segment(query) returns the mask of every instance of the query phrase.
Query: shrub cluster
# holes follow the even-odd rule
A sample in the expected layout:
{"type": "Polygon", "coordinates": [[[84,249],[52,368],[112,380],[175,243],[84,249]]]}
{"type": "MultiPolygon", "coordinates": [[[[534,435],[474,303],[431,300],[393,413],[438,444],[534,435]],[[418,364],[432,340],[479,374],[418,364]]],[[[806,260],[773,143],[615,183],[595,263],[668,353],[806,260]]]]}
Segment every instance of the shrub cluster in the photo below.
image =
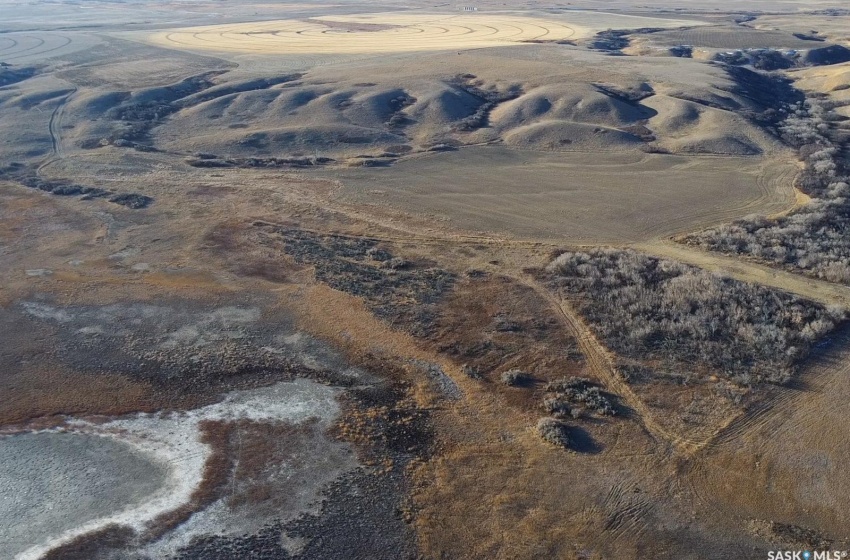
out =
{"type": "Polygon", "coordinates": [[[81,185],[61,180],[53,180],[40,177],[25,165],[14,162],[8,165],[0,167],[0,179],[16,181],[23,186],[59,196],[79,196],[81,200],[89,200],[105,198],[110,202],[132,209],[145,209],[155,201],[152,197],[135,193],[116,193],[110,190],[97,187],[81,185]]]}
{"type": "Polygon", "coordinates": [[[386,124],[390,127],[393,128],[401,127],[411,122],[409,116],[403,111],[408,107],[412,105],[416,102],[416,98],[412,97],[406,93],[394,98],[389,101],[389,108],[392,113],[386,124]]]}
{"type": "Polygon", "coordinates": [[[435,321],[439,303],[455,284],[455,274],[433,266],[429,263],[414,263],[393,255],[391,251],[375,239],[329,234],[320,234],[295,228],[281,227],[258,220],[255,225],[283,243],[284,250],[298,263],[313,266],[316,279],[337,290],[362,298],[375,315],[395,325],[403,325],[416,336],[425,337],[433,335],[437,327],[435,321]]]}
{"type": "Polygon", "coordinates": [[[692,58],[693,52],[693,46],[687,45],[678,45],[669,48],[669,51],[672,56],[684,58],[692,58]]]}
{"type": "Polygon", "coordinates": [[[769,48],[750,48],[718,53],[714,56],[714,60],[728,64],[737,65],[744,65],[751,64],[755,69],[770,71],[781,69],[786,69],[794,66],[799,55],[794,51],[781,51],[769,48]]]}
{"type": "Polygon", "coordinates": [[[483,377],[480,372],[478,368],[470,364],[464,364],[460,367],[463,374],[470,378],[479,380],[483,377]]]}
{"type": "Polygon", "coordinates": [[[457,77],[449,83],[453,86],[478,99],[481,103],[472,114],[462,119],[453,126],[454,130],[461,132],[469,132],[488,126],[489,114],[500,103],[517,98],[523,92],[518,86],[514,86],[505,91],[493,88],[483,89],[483,82],[476,80],[474,75],[466,74],[457,77]]]}
{"type": "Polygon", "coordinates": [[[785,293],[719,276],[678,262],[655,258],[631,250],[596,249],[585,252],[567,252],[556,258],[546,269],[550,287],[575,297],[577,305],[601,339],[613,350],[626,357],[644,360],[664,360],[700,370],[710,370],[746,386],[759,381],[783,383],[790,379],[796,366],[818,340],[845,318],[844,309],[831,308],[785,293]]]}
{"type": "Polygon", "coordinates": [[[805,167],[797,179],[797,188],[814,198],[811,202],[786,215],[775,218],[751,216],[735,222],[686,236],[682,242],[705,249],[730,254],[746,255],[769,263],[778,264],[829,281],[850,284],[850,179],[846,175],[839,158],[840,147],[830,139],[830,123],[840,118],[833,113],[829,104],[821,100],[809,100],[786,109],[787,116],[777,127],[783,141],[797,148],[805,167]]]}
{"type": "Polygon", "coordinates": [[[563,418],[569,415],[575,418],[579,418],[584,410],[590,410],[600,415],[607,416],[616,416],[616,409],[609,397],[602,392],[599,386],[589,379],[577,377],[567,377],[560,380],[551,382],[547,385],[546,390],[551,396],[544,399],[544,409],[554,416],[563,418]]]}
{"type": "Polygon", "coordinates": [[[629,30],[615,30],[609,29],[596,34],[589,44],[589,48],[613,53],[622,54],[622,50],[630,45],[629,30]]]}
{"type": "Polygon", "coordinates": [[[0,62],[0,87],[10,85],[28,79],[36,74],[38,68],[32,67],[17,67],[6,63],[0,62]]]}
{"type": "MultiPolygon", "coordinates": [[[[750,65],[757,70],[770,71],[790,68],[796,66],[812,66],[838,64],[850,60],[850,50],[840,45],[832,45],[804,51],[792,50],[782,50],[771,48],[748,48],[714,54],[713,60],[732,65],[750,65]]],[[[804,39],[820,42],[825,40],[807,35],[804,39]]],[[[799,39],[801,34],[797,34],[799,39]]]]}

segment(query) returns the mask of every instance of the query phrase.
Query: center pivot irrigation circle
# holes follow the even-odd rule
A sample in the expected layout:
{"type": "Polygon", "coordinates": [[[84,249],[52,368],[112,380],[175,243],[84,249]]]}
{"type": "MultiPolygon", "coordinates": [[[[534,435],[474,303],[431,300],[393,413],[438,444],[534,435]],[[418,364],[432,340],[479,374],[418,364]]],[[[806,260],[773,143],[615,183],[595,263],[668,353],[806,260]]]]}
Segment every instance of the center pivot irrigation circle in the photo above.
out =
{"type": "Polygon", "coordinates": [[[172,47],[233,52],[284,54],[314,54],[365,53],[468,49],[536,41],[555,41],[576,38],[583,30],[554,21],[529,17],[489,15],[370,14],[354,16],[326,16],[304,20],[281,20],[177,29],[156,34],[151,38],[155,43],[172,47]]]}
{"type": "Polygon", "coordinates": [[[0,34],[0,62],[13,63],[17,64],[19,60],[28,58],[32,59],[46,56],[62,49],[72,43],[71,38],[55,33],[45,33],[40,36],[26,33],[0,34]]]}

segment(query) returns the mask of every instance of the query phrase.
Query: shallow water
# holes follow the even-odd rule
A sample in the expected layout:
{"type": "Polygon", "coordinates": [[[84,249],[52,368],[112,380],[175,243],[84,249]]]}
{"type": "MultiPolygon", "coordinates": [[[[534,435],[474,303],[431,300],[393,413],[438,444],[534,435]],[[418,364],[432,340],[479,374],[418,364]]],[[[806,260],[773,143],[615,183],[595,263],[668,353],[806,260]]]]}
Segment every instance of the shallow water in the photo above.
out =
{"type": "MultiPolygon", "coordinates": [[[[79,536],[113,525],[121,525],[143,532],[152,520],[187,503],[201,479],[212,447],[203,442],[201,425],[206,421],[221,422],[251,421],[259,423],[286,423],[315,422],[320,434],[329,427],[340,411],[336,398],[341,391],[303,378],[266,387],[229,393],[219,402],[190,411],[129,415],[96,424],[80,419],[68,419],[69,432],[42,432],[0,437],[0,559],[35,560],[50,550],[79,536]]],[[[333,464],[310,465],[313,484],[306,493],[312,497],[322,485],[357,465],[345,449],[336,449],[333,464]]],[[[220,520],[210,519],[190,527],[167,545],[172,548],[191,539],[197,529],[223,533],[232,523],[231,515],[220,520]]],[[[327,442],[320,437],[316,443],[328,454],[327,442]]],[[[259,529],[252,525],[241,530],[250,532],[259,529]]]]}
{"type": "Polygon", "coordinates": [[[130,445],[110,438],[80,433],[43,432],[0,437],[0,558],[11,558],[31,547],[88,522],[125,509],[146,499],[166,484],[168,467],[140,453],[130,445]]]}

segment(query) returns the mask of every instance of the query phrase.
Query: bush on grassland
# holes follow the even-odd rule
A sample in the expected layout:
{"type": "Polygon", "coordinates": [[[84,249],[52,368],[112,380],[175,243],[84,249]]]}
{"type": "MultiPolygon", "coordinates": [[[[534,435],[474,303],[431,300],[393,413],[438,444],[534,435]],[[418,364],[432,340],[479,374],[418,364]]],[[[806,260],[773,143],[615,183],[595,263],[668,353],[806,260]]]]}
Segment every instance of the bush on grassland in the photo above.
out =
{"type": "Polygon", "coordinates": [[[537,432],[543,440],[558,447],[569,448],[570,445],[569,430],[566,424],[554,418],[546,417],[540,419],[537,424],[537,432]]]}

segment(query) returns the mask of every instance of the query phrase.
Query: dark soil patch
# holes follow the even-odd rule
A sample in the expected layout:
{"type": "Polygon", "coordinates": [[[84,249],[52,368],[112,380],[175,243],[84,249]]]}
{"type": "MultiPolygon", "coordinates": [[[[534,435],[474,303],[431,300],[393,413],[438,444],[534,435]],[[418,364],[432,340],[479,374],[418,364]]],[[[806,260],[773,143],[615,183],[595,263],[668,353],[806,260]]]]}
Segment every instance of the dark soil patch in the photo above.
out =
{"type": "Polygon", "coordinates": [[[418,558],[413,531],[403,519],[400,500],[404,487],[404,481],[399,469],[393,469],[388,473],[377,473],[364,470],[344,477],[332,485],[325,493],[323,511],[318,515],[309,515],[284,525],[279,523],[267,527],[256,534],[233,538],[212,536],[198,540],[175,555],[174,560],[231,560],[237,558],[249,558],[253,560],[325,560],[333,558],[369,559],[376,558],[411,559],[418,558]],[[292,553],[281,544],[286,540],[303,541],[300,551],[292,553]]]}
{"type": "MultiPolygon", "coordinates": [[[[47,356],[73,371],[91,375],[120,375],[137,382],[151,385],[164,402],[170,400],[183,401],[185,396],[204,396],[208,400],[223,391],[267,385],[301,376],[337,384],[350,385],[353,380],[336,372],[345,369],[338,358],[317,342],[311,346],[290,347],[280,338],[295,332],[287,315],[265,307],[263,301],[246,296],[238,300],[199,303],[183,300],[162,301],[155,305],[133,302],[102,306],[77,306],[59,307],[43,302],[27,302],[0,315],[7,315],[8,322],[27,332],[51,332],[36,345],[43,357],[47,356]],[[323,366],[304,366],[310,360],[318,360],[323,366]]],[[[1,357],[10,364],[25,357],[12,350],[1,357]]]]}
{"type": "Polygon", "coordinates": [[[135,538],[135,532],[129,527],[117,525],[110,525],[98,531],[79,537],[64,545],[57,547],[43,556],[41,560],[93,560],[110,557],[115,553],[124,551],[129,543],[135,538]]]}

